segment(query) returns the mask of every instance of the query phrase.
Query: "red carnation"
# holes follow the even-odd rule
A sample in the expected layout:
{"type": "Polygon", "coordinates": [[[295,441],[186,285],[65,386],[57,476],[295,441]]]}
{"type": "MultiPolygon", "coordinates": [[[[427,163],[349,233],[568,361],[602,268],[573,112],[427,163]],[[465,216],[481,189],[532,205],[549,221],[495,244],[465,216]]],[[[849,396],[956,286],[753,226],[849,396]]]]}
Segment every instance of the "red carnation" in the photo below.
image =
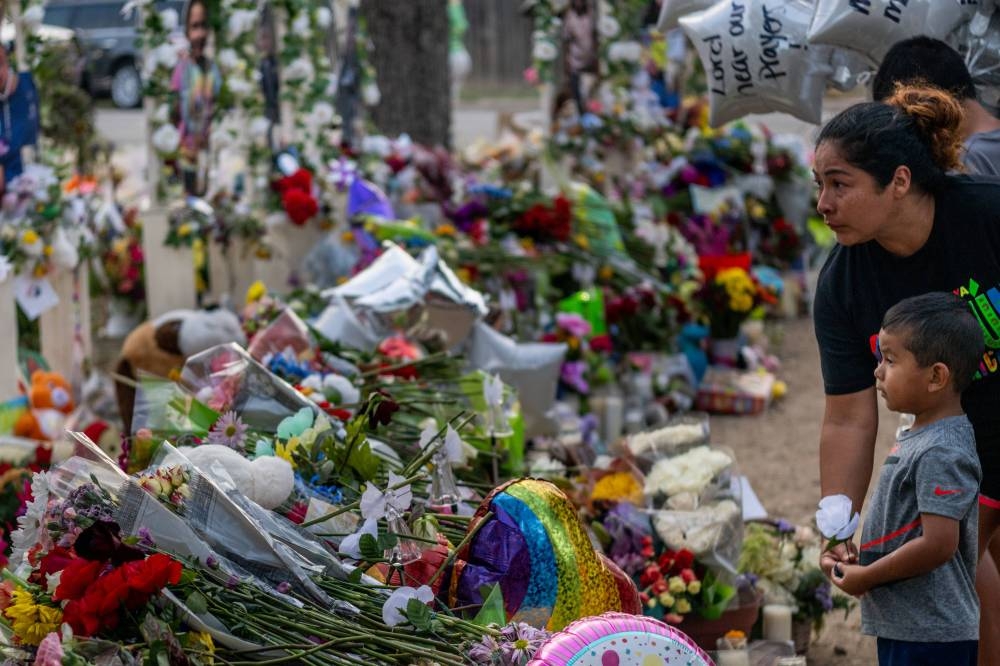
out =
{"type": "Polygon", "coordinates": [[[297,189],[289,189],[284,192],[282,199],[283,206],[293,224],[300,226],[304,225],[308,220],[318,213],[318,205],[316,200],[308,192],[297,189]]]}
{"type": "Polygon", "coordinates": [[[693,552],[687,549],[682,549],[676,553],[675,566],[680,570],[693,568],[695,558],[693,552]]]}
{"type": "Polygon", "coordinates": [[[63,569],[59,584],[53,597],[55,601],[68,600],[75,600],[81,598],[98,577],[105,563],[97,561],[79,558],[74,560],[63,569]]]}

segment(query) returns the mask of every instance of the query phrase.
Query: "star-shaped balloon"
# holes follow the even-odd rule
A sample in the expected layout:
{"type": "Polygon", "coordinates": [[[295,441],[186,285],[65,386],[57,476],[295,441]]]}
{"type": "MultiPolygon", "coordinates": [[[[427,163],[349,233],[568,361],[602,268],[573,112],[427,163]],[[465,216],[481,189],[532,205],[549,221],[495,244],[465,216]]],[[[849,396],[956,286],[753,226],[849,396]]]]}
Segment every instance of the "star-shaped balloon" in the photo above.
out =
{"type": "Polygon", "coordinates": [[[680,19],[680,25],[697,49],[706,73],[709,90],[711,124],[716,127],[749,114],[777,111],[788,113],[807,122],[820,122],[826,78],[832,71],[830,63],[831,49],[811,47],[806,41],[806,33],[813,15],[812,3],[807,0],[749,0],[741,3],[721,2],[704,11],[680,19]]]}
{"type": "Polygon", "coordinates": [[[963,3],[958,0],[817,0],[813,19],[808,32],[809,43],[837,46],[858,51],[878,64],[892,45],[906,38],[922,35],[943,39],[963,22],[971,19],[976,7],[970,3],[963,3]]]}

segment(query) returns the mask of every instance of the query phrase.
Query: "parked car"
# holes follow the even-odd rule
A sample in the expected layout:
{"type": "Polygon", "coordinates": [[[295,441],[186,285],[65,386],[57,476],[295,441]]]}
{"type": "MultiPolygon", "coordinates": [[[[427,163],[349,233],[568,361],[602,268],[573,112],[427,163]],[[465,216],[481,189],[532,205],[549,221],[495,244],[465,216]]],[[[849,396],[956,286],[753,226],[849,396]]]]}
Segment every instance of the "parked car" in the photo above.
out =
{"type": "MultiPolygon", "coordinates": [[[[142,102],[141,53],[137,45],[138,32],[136,15],[126,19],[121,13],[126,2],[120,0],[49,0],[45,8],[45,25],[67,28],[76,32],[86,60],[82,84],[93,96],[109,93],[114,104],[121,108],[134,108],[142,102]]],[[[181,15],[184,4],[184,0],[161,0],[155,4],[158,10],[173,8],[181,15]]]]}

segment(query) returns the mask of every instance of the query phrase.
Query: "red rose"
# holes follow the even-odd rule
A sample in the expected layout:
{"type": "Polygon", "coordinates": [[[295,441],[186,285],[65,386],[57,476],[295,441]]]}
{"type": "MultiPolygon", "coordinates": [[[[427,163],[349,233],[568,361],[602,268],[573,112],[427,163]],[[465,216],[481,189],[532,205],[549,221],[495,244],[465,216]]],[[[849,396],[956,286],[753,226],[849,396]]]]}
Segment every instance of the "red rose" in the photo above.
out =
{"type": "Polygon", "coordinates": [[[649,565],[644,570],[640,576],[640,583],[643,587],[647,587],[653,584],[658,580],[661,580],[663,576],[659,569],[654,565],[649,565]]]}
{"type": "Polygon", "coordinates": [[[307,192],[311,191],[312,185],[312,176],[310,172],[303,168],[301,168],[289,176],[279,179],[274,182],[273,187],[276,191],[281,192],[297,189],[307,192]]]}
{"type": "Polygon", "coordinates": [[[683,581],[687,584],[697,580],[697,577],[692,569],[688,568],[685,568],[680,571],[680,575],[683,581]]]}
{"type": "Polygon", "coordinates": [[[694,560],[694,555],[689,549],[682,549],[676,553],[676,566],[680,569],[689,569],[693,568],[694,560]]]}
{"type": "Polygon", "coordinates": [[[606,334],[591,337],[589,344],[592,351],[600,353],[610,353],[613,347],[610,336],[606,334]]]}
{"type": "Polygon", "coordinates": [[[298,226],[301,226],[312,217],[318,213],[318,206],[317,202],[308,192],[296,189],[290,189],[285,191],[282,197],[282,204],[292,223],[298,226]]]}

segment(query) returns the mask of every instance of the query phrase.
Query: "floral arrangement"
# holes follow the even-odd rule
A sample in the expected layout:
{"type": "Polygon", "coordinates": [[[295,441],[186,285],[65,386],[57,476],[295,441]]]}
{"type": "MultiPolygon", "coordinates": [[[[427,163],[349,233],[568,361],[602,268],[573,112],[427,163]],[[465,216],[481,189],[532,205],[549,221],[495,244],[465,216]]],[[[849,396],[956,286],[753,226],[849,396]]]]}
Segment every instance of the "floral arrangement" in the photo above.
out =
{"type": "Polygon", "coordinates": [[[729,339],[738,336],[741,325],[760,302],[760,292],[757,284],[747,271],[738,267],[721,269],[706,285],[702,293],[702,302],[708,315],[712,337],[718,339],[729,339]]]}
{"type": "Polygon", "coordinates": [[[135,210],[126,216],[127,224],[127,232],[109,242],[101,258],[103,271],[108,280],[110,294],[133,307],[141,308],[145,300],[145,282],[143,254],[141,240],[141,230],[136,221],[135,210]]]}
{"type": "Polygon", "coordinates": [[[169,467],[159,468],[152,472],[140,474],[137,478],[139,486],[154,496],[161,502],[177,512],[183,511],[185,502],[191,498],[190,481],[190,472],[181,465],[174,465],[169,467]]]}
{"type": "Polygon", "coordinates": [[[498,636],[484,636],[482,640],[471,645],[466,655],[470,663],[479,666],[525,666],[551,635],[548,631],[521,622],[508,624],[501,628],[498,636]]]}
{"type": "Polygon", "coordinates": [[[834,610],[850,611],[854,605],[852,599],[836,590],[818,566],[822,543],[821,537],[809,526],[797,527],[783,520],[772,523],[756,522],[747,525],[738,565],[739,571],[756,577],[755,586],[764,592],[766,602],[787,604],[795,607],[794,620],[804,622],[809,622],[818,633],[822,628],[825,616],[834,610]]]}
{"type": "Polygon", "coordinates": [[[25,273],[42,278],[54,269],[72,270],[93,251],[95,243],[93,207],[98,205],[93,190],[65,193],[54,168],[41,164],[26,165],[23,173],[10,182],[0,205],[0,274],[12,268],[17,273],[25,273]]]}
{"type": "Polygon", "coordinates": [[[646,606],[646,614],[673,624],[681,624],[687,615],[694,613],[706,619],[718,619],[736,593],[735,588],[722,582],[714,573],[696,562],[693,553],[687,550],[673,551],[668,549],[663,551],[656,559],[645,567],[639,577],[640,595],[646,606]]]}

